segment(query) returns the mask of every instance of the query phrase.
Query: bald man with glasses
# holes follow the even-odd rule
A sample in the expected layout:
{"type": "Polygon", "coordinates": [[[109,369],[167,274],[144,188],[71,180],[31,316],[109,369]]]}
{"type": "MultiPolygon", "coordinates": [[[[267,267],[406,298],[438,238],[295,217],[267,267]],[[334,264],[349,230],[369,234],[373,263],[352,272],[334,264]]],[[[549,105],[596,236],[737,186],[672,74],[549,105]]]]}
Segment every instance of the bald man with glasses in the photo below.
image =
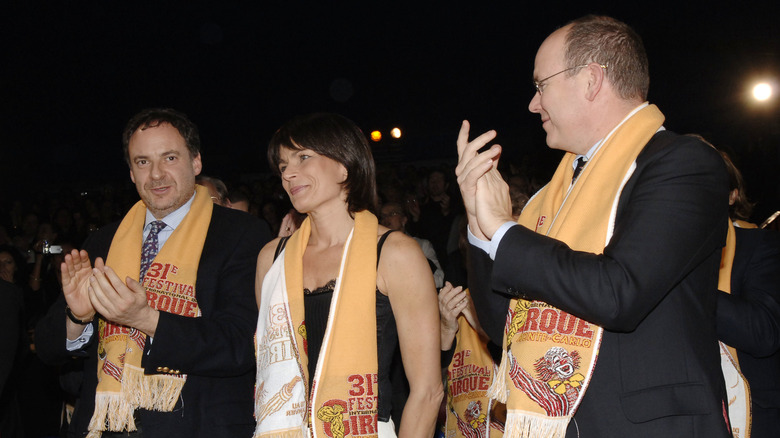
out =
{"type": "Polygon", "coordinates": [[[492,398],[506,401],[508,413],[504,436],[605,437],[731,437],[728,403],[721,367],[715,320],[719,263],[728,221],[728,181],[719,153],[701,141],[664,130],[661,110],[647,102],[649,80],[647,59],[641,39],[628,25],[608,17],[586,16],[553,32],[540,46],[534,64],[535,91],[528,110],[540,115],[548,146],[566,152],[551,181],[530,200],[517,222],[512,219],[508,187],[496,169],[502,148],[497,144],[480,153],[497,135],[492,130],[469,141],[469,122],[463,123],[458,140],[459,163],[456,170],[469,221],[470,260],[469,285],[481,323],[494,342],[503,345],[501,368],[491,388],[492,398]]]}

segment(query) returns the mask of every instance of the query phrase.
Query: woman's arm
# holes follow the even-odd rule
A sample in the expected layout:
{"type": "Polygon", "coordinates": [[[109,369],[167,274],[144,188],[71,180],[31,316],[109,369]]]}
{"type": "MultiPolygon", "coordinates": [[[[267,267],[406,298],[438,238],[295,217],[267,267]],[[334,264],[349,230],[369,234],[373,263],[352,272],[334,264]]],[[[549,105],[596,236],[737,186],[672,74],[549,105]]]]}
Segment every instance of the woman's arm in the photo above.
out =
{"type": "Polygon", "coordinates": [[[400,233],[393,233],[388,237],[383,250],[378,268],[377,283],[380,291],[388,295],[396,322],[403,362],[410,388],[410,393],[403,412],[399,437],[429,437],[433,435],[437,416],[443,393],[440,366],[440,322],[437,295],[432,274],[427,262],[418,244],[411,238],[400,233]]]}

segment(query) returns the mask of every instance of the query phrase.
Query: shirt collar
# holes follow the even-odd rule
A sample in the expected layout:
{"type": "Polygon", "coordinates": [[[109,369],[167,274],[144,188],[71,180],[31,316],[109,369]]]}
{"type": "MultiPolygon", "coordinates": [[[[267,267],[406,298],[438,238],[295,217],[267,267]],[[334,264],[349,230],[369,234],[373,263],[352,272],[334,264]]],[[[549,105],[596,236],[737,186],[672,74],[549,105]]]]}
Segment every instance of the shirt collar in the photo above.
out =
{"type": "MultiPolygon", "coordinates": [[[[176,210],[161,219],[166,225],[165,229],[175,230],[182,221],[189,211],[194,201],[195,193],[193,193],[192,197],[184,204],[176,210]]],[[[147,209],[145,219],[144,231],[150,226],[150,223],[157,220],[151,212],[147,209]]]]}
{"type": "MultiPolygon", "coordinates": [[[[601,139],[597,142],[583,155],[581,154],[576,156],[572,164],[573,168],[576,168],[577,164],[577,158],[584,157],[586,162],[590,160],[592,156],[596,153],[605,140],[611,136],[618,128],[634,115],[641,110],[649,105],[649,102],[645,101],[630,112],[618,125],[614,127],[606,137],[601,139]]],[[[666,130],[662,125],[658,130],[659,131],[666,130]]]]}

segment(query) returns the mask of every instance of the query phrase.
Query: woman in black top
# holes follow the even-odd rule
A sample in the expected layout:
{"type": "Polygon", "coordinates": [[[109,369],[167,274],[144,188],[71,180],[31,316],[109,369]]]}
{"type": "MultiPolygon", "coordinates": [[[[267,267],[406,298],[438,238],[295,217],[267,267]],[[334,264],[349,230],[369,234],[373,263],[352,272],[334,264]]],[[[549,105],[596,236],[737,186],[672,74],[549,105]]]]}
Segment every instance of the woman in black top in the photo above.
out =
{"type": "MultiPolygon", "coordinates": [[[[285,189],[297,211],[308,215],[311,233],[302,256],[304,306],[309,376],[307,389],[311,391],[311,380],[316,370],[328,322],[331,299],[339,274],[343,251],[355,225],[357,215],[375,214],[377,198],[373,158],[364,135],[351,121],[334,114],[314,114],[293,119],[276,132],[269,146],[268,155],[271,167],[280,174],[285,189]]],[[[365,352],[378,355],[379,431],[387,430],[391,406],[389,377],[395,346],[399,344],[410,391],[401,420],[399,436],[432,437],[442,394],[439,361],[440,336],[437,297],[432,274],[418,244],[404,233],[388,233],[389,229],[379,225],[376,234],[378,257],[376,269],[376,308],[377,352],[365,352]]],[[[285,244],[276,239],[262,250],[258,259],[257,296],[259,307],[263,296],[263,280],[274,262],[276,253],[285,244]]],[[[319,415],[318,408],[309,406],[310,418],[319,415]]],[[[348,421],[339,411],[326,413],[348,421]]]]}

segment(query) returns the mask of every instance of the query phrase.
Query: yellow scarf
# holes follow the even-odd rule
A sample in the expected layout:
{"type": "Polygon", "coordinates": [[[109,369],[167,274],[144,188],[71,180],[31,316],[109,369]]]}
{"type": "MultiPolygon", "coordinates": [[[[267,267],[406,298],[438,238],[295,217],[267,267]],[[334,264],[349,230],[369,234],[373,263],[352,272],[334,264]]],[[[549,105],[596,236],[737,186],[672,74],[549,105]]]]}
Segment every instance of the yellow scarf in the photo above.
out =
{"type": "MultiPolygon", "coordinates": [[[[99,437],[103,431],[136,431],[133,412],[138,408],[168,412],[174,408],[186,379],[186,375],[153,374],[145,375],[141,364],[146,338],[145,334],[133,328],[118,325],[100,318],[98,333],[99,338],[98,355],[98,381],[94,413],[89,426],[89,437],[99,437]]],[[[149,305],[158,310],[190,317],[200,317],[200,312],[197,303],[195,289],[198,266],[211,217],[213,206],[207,191],[201,187],[197,187],[195,199],[188,214],[172,234],[155,258],[143,280],[149,305]]],[[[112,241],[106,262],[121,279],[128,277],[138,280],[140,268],[146,207],[140,200],[127,214],[121,223],[112,241]]]]}
{"type": "MultiPolygon", "coordinates": [[[[749,385],[741,371],[736,350],[720,341],[721,365],[726,385],[729,407],[729,416],[732,433],[735,438],[749,438],[751,432],[752,410],[749,385]]],[[[731,274],[736,245],[736,235],[733,222],[729,221],[729,225],[726,244],[723,249],[719,275],[718,289],[727,293],[731,293],[731,274]]]]}
{"type": "Polygon", "coordinates": [[[373,214],[363,211],[355,214],[355,226],[346,243],[331,303],[326,330],[311,389],[304,388],[309,377],[304,315],[302,259],[312,230],[309,217],[294,234],[263,280],[260,313],[256,338],[258,364],[255,409],[257,423],[255,437],[311,437],[377,436],[377,402],[378,398],[376,308],[377,219],[373,214]]]}
{"type": "Polygon", "coordinates": [[[459,328],[456,337],[456,346],[454,354],[447,371],[447,412],[445,436],[460,438],[484,438],[488,437],[498,438],[503,436],[503,421],[507,410],[503,404],[494,402],[487,397],[487,392],[495,370],[495,365],[487,349],[486,343],[462,314],[458,319],[459,328]],[[490,434],[486,433],[490,427],[490,434]]]}
{"type": "MultiPolygon", "coordinates": [[[[505,430],[508,437],[563,437],[569,422],[583,398],[593,372],[603,331],[600,327],[578,318],[543,302],[512,299],[510,303],[510,317],[506,326],[501,365],[488,395],[506,403],[508,412],[505,430]],[[562,368],[555,365],[562,363],[569,365],[562,368]]],[[[611,237],[618,200],[623,187],[633,172],[636,158],[663,123],[664,117],[655,105],[648,105],[629,117],[606,137],[601,146],[593,155],[575,183],[571,184],[575,154],[566,153],[551,180],[525,207],[518,222],[525,227],[563,242],[575,250],[601,254],[611,237]]]]}

